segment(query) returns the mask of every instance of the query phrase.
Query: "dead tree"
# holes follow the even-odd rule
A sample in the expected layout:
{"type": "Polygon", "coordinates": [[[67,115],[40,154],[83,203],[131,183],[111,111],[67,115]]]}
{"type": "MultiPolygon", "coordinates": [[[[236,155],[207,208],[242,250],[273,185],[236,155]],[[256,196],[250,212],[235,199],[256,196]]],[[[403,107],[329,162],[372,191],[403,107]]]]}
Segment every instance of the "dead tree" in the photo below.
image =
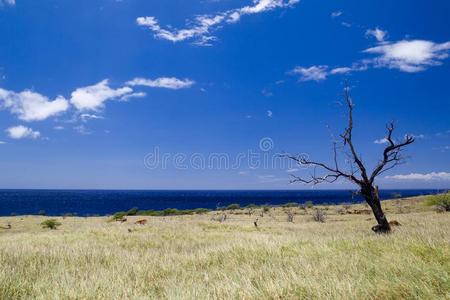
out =
{"type": "Polygon", "coordinates": [[[381,174],[389,170],[402,163],[405,160],[401,153],[405,146],[412,144],[415,140],[413,136],[406,135],[400,143],[393,138],[394,126],[393,121],[386,126],[387,132],[385,139],[386,146],[383,152],[382,158],[370,174],[367,168],[363,162],[354,145],[352,137],[353,129],[353,113],[354,105],[349,92],[349,87],[344,88],[344,99],[348,112],[348,124],[344,131],[340,136],[340,141],[333,141],[333,164],[327,164],[310,160],[304,156],[283,155],[286,157],[295,161],[297,164],[314,168],[314,173],[308,178],[304,178],[293,175],[292,183],[297,182],[308,184],[332,183],[342,179],[348,180],[358,186],[358,193],[361,194],[367,203],[371,208],[378,224],[372,227],[373,231],[379,233],[387,233],[391,230],[390,225],[382,209],[378,191],[378,187],[375,183],[375,179],[381,174]],[[340,167],[338,150],[342,150],[347,156],[346,162],[348,166],[344,169],[340,167]],[[315,174],[318,169],[321,175],[315,174]]]}

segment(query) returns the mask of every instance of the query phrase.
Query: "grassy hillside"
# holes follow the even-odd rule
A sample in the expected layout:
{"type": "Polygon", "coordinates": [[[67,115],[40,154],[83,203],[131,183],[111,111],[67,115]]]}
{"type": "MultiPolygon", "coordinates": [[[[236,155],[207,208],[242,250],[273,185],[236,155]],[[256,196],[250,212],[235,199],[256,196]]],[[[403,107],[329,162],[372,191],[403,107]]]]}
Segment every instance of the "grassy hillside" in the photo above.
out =
{"type": "Polygon", "coordinates": [[[321,207],[326,213],[325,223],[315,222],[312,217],[313,208],[272,208],[261,217],[261,209],[228,211],[225,222],[210,220],[218,213],[167,217],[145,217],[149,222],[145,225],[134,224],[140,217],[127,217],[127,222],[108,222],[108,218],[56,218],[63,224],[56,230],[45,229],[39,224],[49,218],[33,216],[0,218],[0,299],[36,298],[41,299],[146,299],[150,298],[191,299],[378,299],[450,299],[450,214],[437,213],[424,204],[424,198],[414,198],[408,200],[383,202],[390,220],[396,219],[402,226],[395,227],[391,235],[376,235],[369,230],[375,223],[371,214],[366,214],[364,205],[321,207]],[[287,209],[294,214],[294,223],[287,222],[287,209]],[[252,223],[258,218],[258,228],[252,223]]]}

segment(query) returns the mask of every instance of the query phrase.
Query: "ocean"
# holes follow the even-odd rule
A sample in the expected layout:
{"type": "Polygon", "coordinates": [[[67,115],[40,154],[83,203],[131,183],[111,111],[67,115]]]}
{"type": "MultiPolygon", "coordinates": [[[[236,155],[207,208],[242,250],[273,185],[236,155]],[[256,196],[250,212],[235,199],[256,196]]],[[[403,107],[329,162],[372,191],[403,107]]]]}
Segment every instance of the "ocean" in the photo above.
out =
{"type": "MultiPolygon", "coordinates": [[[[264,204],[277,205],[293,202],[303,203],[310,200],[315,204],[333,204],[362,202],[362,198],[358,196],[352,197],[352,190],[282,190],[210,191],[174,191],[152,190],[148,191],[136,190],[0,190],[0,216],[23,215],[31,215],[42,213],[53,216],[63,215],[69,213],[81,216],[106,215],[136,207],[142,210],[160,210],[168,208],[186,209],[201,208],[213,209],[235,203],[245,206],[249,204],[255,204],[260,205],[264,204]]],[[[380,190],[381,199],[389,199],[399,194],[404,197],[437,193],[437,190],[380,190]]]]}

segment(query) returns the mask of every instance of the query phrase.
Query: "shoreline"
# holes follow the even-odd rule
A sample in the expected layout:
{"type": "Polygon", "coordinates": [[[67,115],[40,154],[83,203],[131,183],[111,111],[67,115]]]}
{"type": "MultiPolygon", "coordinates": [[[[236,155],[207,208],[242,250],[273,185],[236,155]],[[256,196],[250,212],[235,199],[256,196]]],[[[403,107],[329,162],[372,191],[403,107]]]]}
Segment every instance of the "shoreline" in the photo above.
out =
{"type": "MultiPolygon", "coordinates": [[[[337,208],[342,207],[369,208],[365,202],[322,203],[315,204],[311,201],[307,201],[303,203],[291,202],[276,205],[268,204],[263,204],[259,205],[253,204],[249,204],[245,206],[241,206],[237,203],[233,203],[227,206],[214,209],[209,209],[200,207],[192,209],[184,209],[168,208],[161,210],[141,210],[137,208],[131,208],[126,211],[120,211],[109,214],[100,215],[96,214],[80,215],[69,213],[57,215],[37,214],[9,215],[0,216],[0,219],[4,218],[25,217],[59,218],[67,218],[71,217],[84,218],[105,218],[120,219],[123,217],[164,217],[187,216],[221,213],[242,214],[249,210],[262,210],[266,208],[275,209],[285,209],[289,208],[310,209],[337,208]]],[[[440,193],[436,194],[423,195],[408,197],[393,198],[381,200],[382,205],[391,204],[396,201],[409,202],[422,199],[421,201],[428,196],[444,194],[446,193],[440,193]]]]}

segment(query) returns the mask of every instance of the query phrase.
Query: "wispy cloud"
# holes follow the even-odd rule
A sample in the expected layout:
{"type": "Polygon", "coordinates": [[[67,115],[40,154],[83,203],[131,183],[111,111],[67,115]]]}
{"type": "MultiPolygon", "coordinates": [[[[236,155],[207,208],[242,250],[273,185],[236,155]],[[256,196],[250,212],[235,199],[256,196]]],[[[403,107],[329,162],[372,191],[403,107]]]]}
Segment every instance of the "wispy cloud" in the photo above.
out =
{"type": "Polygon", "coordinates": [[[450,42],[440,43],[435,43],[431,41],[423,40],[402,40],[397,42],[388,42],[382,45],[381,45],[367,49],[363,52],[377,55],[379,55],[372,60],[375,67],[379,67],[395,69],[405,72],[417,72],[425,70],[430,67],[433,66],[441,65],[443,60],[448,57],[448,52],[450,48],[450,42]]]}
{"type": "Polygon", "coordinates": [[[129,101],[130,99],[137,98],[142,98],[146,96],[147,94],[144,92],[133,92],[135,93],[128,94],[121,97],[121,100],[125,101],[129,101]]]}
{"type": "Polygon", "coordinates": [[[47,97],[35,92],[29,90],[25,90],[18,93],[0,88],[0,109],[4,108],[8,109],[20,119],[24,121],[40,121],[59,114],[69,109],[69,103],[63,96],[59,96],[54,100],[52,101],[47,97]]]}
{"type": "Polygon", "coordinates": [[[180,79],[173,77],[162,77],[153,80],[144,78],[136,78],[128,82],[127,81],[127,85],[134,86],[144,86],[148,87],[157,88],[178,89],[189,88],[195,84],[195,81],[188,79],[180,79]]]}
{"type": "Polygon", "coordinates": [[[94,85],[80,88],[79,88],[72,92],[70,102],[77,109],[81,111],[97,111],[101,110],[104,106],[104,102],[110,100],[119,99],[124,96],[132,93],[134,91],[129,87],[123,87],[116,89],[111,88],[109,85],[109,81],[106,79],[94,85]]]}
{"type": "Polygon", "coordinates": [[[32,139],[36,139],[40,137],[41,135],[39,131],[35,131],[31,128],[23,126],[24,125],[21,125],[12,127],[6,129],[6,131],[9,137],[13,139],[23,139],[27,138],[32,139]]]}
{"type": "Polygon", "coordinates": [[[439,181],[446,180],[444,181],[450,180],[450,173],[446,172],[433,172],[429,173],[412,173],[404,175],[398,175],[386,176],[385,178],[389,179],[400,180],[405,180],[412,181],[410,180],[429,181],[439,181]]]}
{"type": "Polygon", "coordinates": [[[369,37],[373,37],[379,42],[384,42],[384,41],[387,36],[388,32],[383,30],[378,28],[372,29],[368,29],[366,32],[366,36],[369,37]]]}
{"type": "Polygon", "coordinates": [[[267,116],[268,118],[272,118],[273,116],[273,112],[270,110],[267,111],[267,116]]]}
{"type": "Polygon", "coordinates": [[[335,11],[331,13],[331,17],[334,18],[336,18],[342,15],[344,13],[341,11],[335,11]]]}
{"type": "Polygon", "coordinates": [[[212,31],[224,25],[238,22],[242,16],[261,13],[279,8],[291,7],[298,3],[301,0],[253,0],[253,5],[250,5],[239,8],[217,13],[213,15],[201,15],[197,16],[192,20],[187,23],[190,25],[183,29],[174,29],[170,26],[163,28],[160,26],[158,21],[154,16],[138,17],[136,21],[138,25],[150,29],[153,33],[155,38],[167,40],[173,42],[179,42],[189,40],[194,40],[194,44],[202,46],[211,46],[213,41],[217,39],[216,37],[212,35],[212,31]]]}
{"type": "Polygon", "coordinates": [[[293,69],[290,73],[296,75],[300,75],[299,80],[302,81],[319,81],[324,80],[327,78],[328,74],[328,66],[322,65],[317,65],[319,66],[303,67],[298,66],[293,69]]]}
{"type": "Polygon", "coordinates": [[[80,115],[80,119],[84,122],[88,121],[89,120],[104,119],[104,117],[99,115],[91,114],[87,114],[85,113],[80,115]]]}
{"type": "Polygon", "coordinates": [[[388,140],[385,138],[380,138],[382,139],[378,139],[373,142],[376,144],[384,144],[388,143],[388,140]]]}
{"type": "Polygon", "coordinates": [[[363,53],[377,55],[374,57],[370,57],[362,59],[351,64],[351,66],[331,68],[329,65],[315,65],[306,67],[300,66],[296,66],[289,74],[294,75],[298,75],[300,81],[321,81],[326,79],[332,75],[348,74],[354,72],[364,71],[370,68],[388,68],[410,73],[424,71],[433,66],[437,66],[442,64],[444,59],[448,58],[448,53],[450,49],[450,42],[440,43],[424,40],[413,40],[411,41],[405,40],[394,42],[388,42],[384,41],[385,35],[378,33],[374,33],[379,41],[378,46],[363,50],[363,53]]]}

